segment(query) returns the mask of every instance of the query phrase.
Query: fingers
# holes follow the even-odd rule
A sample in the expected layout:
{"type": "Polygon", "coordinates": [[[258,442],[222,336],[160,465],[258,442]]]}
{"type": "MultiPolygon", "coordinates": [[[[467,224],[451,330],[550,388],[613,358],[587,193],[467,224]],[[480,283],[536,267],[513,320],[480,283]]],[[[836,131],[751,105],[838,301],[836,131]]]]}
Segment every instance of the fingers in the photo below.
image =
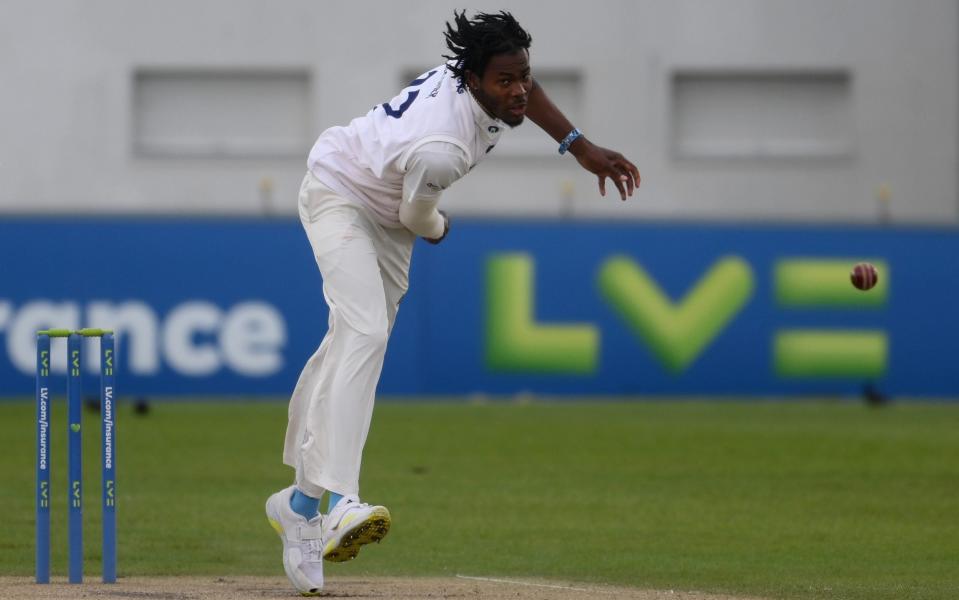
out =
{"type": "Polygon", "coordinates": [[[598,175],[599,188],[601,195],[605,197],[606,193],[606,187],[605,180],[607,176],[611,179],[618,190],[623,201],[627,200],[627,196],[632,196],[633,190],[633,186],[632,179],[626,175],[611,173],[607,175],[598,175]]]}
{"type": "Polygon", "coordinates": [[[628,173],[633,181],[634,186],[637,188],[640,186],[641,178],[638,168],[634,164],[627,160],[623,158],[623,162],[628,173]]]}
{"type": "Polygon", "coordinates": [[[581,162],[585,168],[597,175],[599,188],[601,195],[606,196],[606,176],[611,179],[619,192],[622,201],[632,196],[641,184],[641,178],[638,168],[620,153],[600,148],[601,154],[593,161],[581,162]]]}
{"type": "Polygon", "coordinates": [[[626,189],[624,183],[628,178],[624,175],[620,175],[613,178],[615,184],[620,193],[621,199],[623,201],[625,201],[627,197],[626,189]]]}
{"type": "Polygon", "coordinates": [[[637,167],[623,157],[616,166],[620,173],[619,179],[625,183],[627,195],[631,197],[636,189],[640,186],[641,179],[637,167]]]}
{"type": "Polygon", "coordinates": [[[624,174],[620,175],[620,180],[624,181],[626,185],[626,189],[628,197],[632,197],[635,188],[633,180],[630,174],[624,168],[624,174]]]}
{"type": "Polygon", "coordinates": [[[621,156],[615,165],[620,180],[625,182],[628,197],[632,196],[636,188],[639,188],[640,180],[638,169],[630,162],[621,156]]]}

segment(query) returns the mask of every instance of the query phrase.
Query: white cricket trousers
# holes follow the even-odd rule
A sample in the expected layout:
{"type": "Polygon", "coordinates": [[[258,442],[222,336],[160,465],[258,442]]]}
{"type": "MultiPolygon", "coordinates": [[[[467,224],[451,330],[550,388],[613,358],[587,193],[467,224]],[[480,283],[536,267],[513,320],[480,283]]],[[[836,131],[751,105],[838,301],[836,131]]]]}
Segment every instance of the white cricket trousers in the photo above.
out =
{"type": "Polygon", "coordinates": [[[299,197],[299,216],[309,240],[322,277],[324,297],[329,308],[329,328],[319,347],[303,368],[290,401],[283,461],[296,469],[296,485],[306,494],[319,498],[326,489],[342,495],[358,494],[362,453],[371,421],[375,392],[382,368],[387,342],[400,302],[408,287],[408,273],[415,235],[406,229],[385,228],[369,217],[365,210],[325,186],[309,171],[303,181],[299,197]]]}

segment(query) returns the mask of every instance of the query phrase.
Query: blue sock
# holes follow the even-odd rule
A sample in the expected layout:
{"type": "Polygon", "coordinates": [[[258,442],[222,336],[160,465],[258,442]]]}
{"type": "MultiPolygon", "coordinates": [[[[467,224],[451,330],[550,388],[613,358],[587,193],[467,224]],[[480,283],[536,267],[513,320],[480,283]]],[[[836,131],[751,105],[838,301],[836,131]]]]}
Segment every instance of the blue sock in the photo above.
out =
{"type": "Polygon", "coordinates": [[[332,511],[333,507],[338,503],[343,496],[340,494],[330,491],[329,496],[327,510],[328,513],[332,511]]]}
{"type": "Polygon", "coordinates": [[[311,519],[317,515],[320,500],[306,495],[296,488],[291,498],[290,505],[293,511],[303,516],[307,519],[311,519]]]}

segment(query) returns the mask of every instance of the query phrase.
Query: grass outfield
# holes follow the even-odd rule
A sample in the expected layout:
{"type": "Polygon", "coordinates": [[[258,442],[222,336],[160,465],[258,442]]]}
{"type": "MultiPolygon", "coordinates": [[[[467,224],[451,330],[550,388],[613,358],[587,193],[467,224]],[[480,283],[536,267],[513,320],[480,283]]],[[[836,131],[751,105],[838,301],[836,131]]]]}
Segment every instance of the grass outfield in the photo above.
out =
{"type": "MultiPolygon", "coordinates": [[[[959,598],[959,405],[899,405],[877,410],[854,404],[693,402],[510,404],[467,405],[382,402],[377,408],[365,456],[362,497],[389,505],[395,527],[380,547],[365,548],[356,562],[329,566],[327,575],[453,575],[537,577],[666,589],[694,589],[782,598],[945,599],[959,598]]],[[[118,414],[119,575],[256,574],[283,576],[278,541],[262,514],[266,496],[289,482],[291,472],[279,463],[287,408],[280,403],[158,403],[148,416],[137,416],[125,405],[118,414]]],[[[5,517],[0,547],[0,576],[33,574],[34,408],[27,403],[0,403],[0,437],[4,442],[0,503],[5,517]]],[[[85,413],[86,576],[99,574],[99,435],[95,414],[85,413]]],[[[53,414],[54,574],[66,574],[64,408],[59,400],[53,414]]]]}

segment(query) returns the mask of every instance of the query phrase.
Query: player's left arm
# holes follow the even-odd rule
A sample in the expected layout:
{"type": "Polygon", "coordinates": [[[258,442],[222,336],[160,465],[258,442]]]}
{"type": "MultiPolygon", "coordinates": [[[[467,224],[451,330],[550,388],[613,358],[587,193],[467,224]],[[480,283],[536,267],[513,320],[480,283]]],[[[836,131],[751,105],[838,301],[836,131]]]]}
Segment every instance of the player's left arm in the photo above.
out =
{"type": "MultiPolygon", "coordinates": [[[[598,177],[600,193],[605,197],[605,184],[606,177],[610,178],[619,190],[622,200],[626,200],[640,184],[640,174],[636,166],[618,152],[595,145],[582,135],[569,145],[568,151],[575,157],[581,166],[598,177]]],[[[534,78],[527,102],[527,116],[555,140],[559,143],[575,128],[548,97],[542,88],[534,78]]]]}

